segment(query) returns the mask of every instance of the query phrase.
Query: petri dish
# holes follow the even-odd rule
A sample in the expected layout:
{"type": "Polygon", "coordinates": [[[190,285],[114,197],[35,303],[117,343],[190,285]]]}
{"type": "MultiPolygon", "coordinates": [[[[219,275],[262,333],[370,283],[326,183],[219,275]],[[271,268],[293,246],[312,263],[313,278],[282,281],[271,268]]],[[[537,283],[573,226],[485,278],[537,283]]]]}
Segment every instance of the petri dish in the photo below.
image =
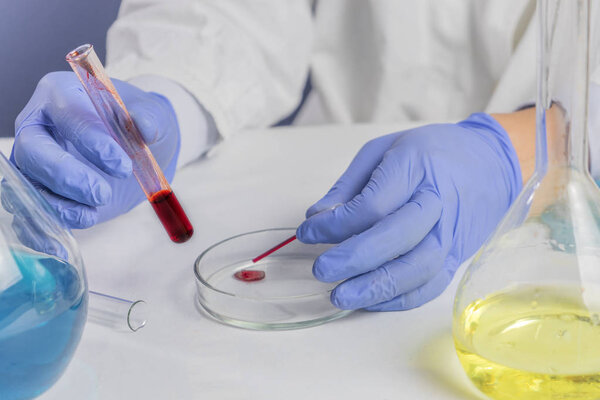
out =
{"type": "Polygon", "coordinates": [[[330,303],[330,293],[337,284],[320,282],[312,275],[312,267],[315,259],[332,245],[307,245],[296,240],[267,257],[255,263],[250,260],[257,255],[294,234],[295,228],[276,228],[240,234],[217,243],[207,249],[196,259],[194,267],[197,289],[197,303],[201,309],[214,318],[226,324],[247,329],[262,330],[284,330],[304,328],[325,323],[348,315],[351,311],[338,309],[330,303]],[[251,276],[250,280],[240,280],[239,276],[251,276]]]}

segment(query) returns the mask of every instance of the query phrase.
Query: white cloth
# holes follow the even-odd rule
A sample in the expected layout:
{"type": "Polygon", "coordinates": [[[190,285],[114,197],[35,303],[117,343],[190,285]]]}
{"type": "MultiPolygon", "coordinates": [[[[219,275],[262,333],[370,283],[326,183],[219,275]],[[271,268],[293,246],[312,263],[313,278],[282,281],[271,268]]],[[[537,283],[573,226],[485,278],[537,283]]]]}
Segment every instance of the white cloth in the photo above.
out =
{"type": "MultiPolygon", "coordinates": [[[[318,100],[322,106],[320,122],[352,123],[361,122],[392,122],[424,119],[433,120],[457,120],[477,111],[508,112],[535,97],[535,31],[532,26],[535,5],[533,0],[322,0],[314,3],[308,0],[123,0],[118,19],[109,31],[107,62],[113,76],[126,80],[141,75],[156,75],[181,84],[212,116],[219,132],[223,137],[244,129],[269,126],[288,114],[299,104],[309,70],[312,74],[313,92],[308,103],[318,100]]],[[[304,114],[301,120],[311,122],[304,114]]]]}

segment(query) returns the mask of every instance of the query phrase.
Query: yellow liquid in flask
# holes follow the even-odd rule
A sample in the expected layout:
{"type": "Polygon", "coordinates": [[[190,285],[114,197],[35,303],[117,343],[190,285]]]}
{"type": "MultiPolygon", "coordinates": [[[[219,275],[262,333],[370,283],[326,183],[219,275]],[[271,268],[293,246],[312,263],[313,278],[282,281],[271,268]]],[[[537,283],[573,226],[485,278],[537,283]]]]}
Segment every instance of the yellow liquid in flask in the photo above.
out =
{"type": "Polygon", "coordinates": [[[454,324],[454,336],[458,357],[471,381],[484,393],[493,399],[514,400],[600,399],[600,321],[597,314],[591,314],[583,303],[581,288],[557,286],[551,287],[540,287],[526,286],[496,293],[471,303],[454,324]]]}

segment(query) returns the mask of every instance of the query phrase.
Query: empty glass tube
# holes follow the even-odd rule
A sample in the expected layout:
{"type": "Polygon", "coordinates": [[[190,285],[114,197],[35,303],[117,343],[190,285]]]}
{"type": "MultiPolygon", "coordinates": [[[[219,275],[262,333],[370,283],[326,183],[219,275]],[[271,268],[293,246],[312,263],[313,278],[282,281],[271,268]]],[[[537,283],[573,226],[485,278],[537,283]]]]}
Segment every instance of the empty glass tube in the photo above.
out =
{"type": "Polygon", "coordinates": [[[85,44],[68,53],[66,59],[78,77],[105,126],[110,134],[125,151],[132,161],[134,174],[145,194],[170,237],[173,242],[180,243],[187,241],[193,235],[193,227],[148,147],[97,56],[91,44],[85,44]]]}
{"type": "Polygon", "coordinates": [[[96,292],[89,290],[88,320],[90,321],[117,330],[130,330],[135,332],[144,327],[147,321],[146,304],[143,300],[138,300],[132,301],[113,296],[96,292]]]}

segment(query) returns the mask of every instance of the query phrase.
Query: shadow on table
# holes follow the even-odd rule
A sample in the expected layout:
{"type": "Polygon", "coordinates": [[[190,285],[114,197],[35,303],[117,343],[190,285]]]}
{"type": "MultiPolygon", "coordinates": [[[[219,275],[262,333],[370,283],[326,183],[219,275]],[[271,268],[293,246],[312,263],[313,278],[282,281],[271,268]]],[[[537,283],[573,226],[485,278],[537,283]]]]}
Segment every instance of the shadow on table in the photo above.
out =
{"type": "Polygon", "coordinates": [[[483,400],[487,399],[484,395],[479,392],[471,383],[464,372],[457,357],[455,350],[452,336],[450,332],[441,332],[426,341],[424,345],[418,350],[416,361],[416,366],[423,374],[428,376],[433,384],[438,385],[445,391],[465,399],[478,400],[483,400]]]}

